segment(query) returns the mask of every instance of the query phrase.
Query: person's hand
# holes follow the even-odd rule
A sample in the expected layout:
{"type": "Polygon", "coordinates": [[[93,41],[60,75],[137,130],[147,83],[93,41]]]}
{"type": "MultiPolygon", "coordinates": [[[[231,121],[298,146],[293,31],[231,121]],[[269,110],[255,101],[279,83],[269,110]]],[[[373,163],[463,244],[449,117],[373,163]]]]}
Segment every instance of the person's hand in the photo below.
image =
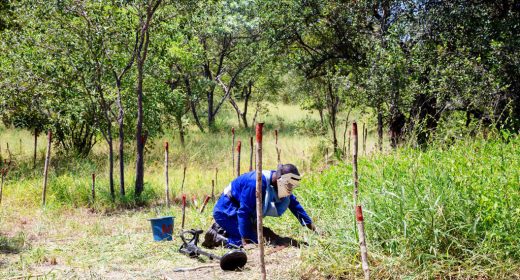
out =
{"type": "Polygon", "coordinates": [[[306,227],[315,232],[316,232],[316,226],[312,223],[310,224],[306,224],[306,227]]]}
{"type": "Polygon", "coordinates": [[[307,224],[306,226],[310,229],[315,233],[321,236],[323,236],[323,231],[322,231],[319,229],[312,223],[313,224],[307,224]]]}

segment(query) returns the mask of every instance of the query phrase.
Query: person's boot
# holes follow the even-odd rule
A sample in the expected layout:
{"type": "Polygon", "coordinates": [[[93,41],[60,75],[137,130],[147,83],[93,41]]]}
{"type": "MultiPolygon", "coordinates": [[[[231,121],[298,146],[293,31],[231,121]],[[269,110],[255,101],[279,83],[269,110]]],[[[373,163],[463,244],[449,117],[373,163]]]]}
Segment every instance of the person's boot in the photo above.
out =
{"type": "Polygon", "coordinates": [[[204,243],[203,241],[202,246],[209,249],[214,249],[212,248],[223,246],[227,244],[228,240],[225,235],[227,235],[226,234],[225,230],[220,227],[217,223],[213,223],[213,224],[210,228],[205,234],[204,239],[204,243]]]}

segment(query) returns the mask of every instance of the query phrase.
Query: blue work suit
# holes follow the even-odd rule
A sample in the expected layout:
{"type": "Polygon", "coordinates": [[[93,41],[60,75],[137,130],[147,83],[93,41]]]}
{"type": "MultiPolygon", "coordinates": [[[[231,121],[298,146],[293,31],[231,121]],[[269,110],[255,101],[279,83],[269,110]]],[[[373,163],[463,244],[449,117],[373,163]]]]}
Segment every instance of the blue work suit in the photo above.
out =
{"type": "MultiPolygon", "coordinates": [[[[242,238],[258,243],[256,231],[256,171],[252,171],[239,176],[231,182],[219,199],[214,207],[213,214],[216,223],[222,227],[227,233],[228,243],[235,245],[240,246],[242,238]]],[[[311,224],[312,220],[307,214],[294,195],[279,199],[274,193],[274,188],[270,183],[270,178],[275,171],[264,171],[262,175],[262,196],[264,203],[263,216],[281,216],[288,207],[302,225],[311,224]],[[271,205],[271,209],[267,209],[266,205],[271,205]],[[266,193],[268,193],[268,201],[266,201],[266,193]]]]}

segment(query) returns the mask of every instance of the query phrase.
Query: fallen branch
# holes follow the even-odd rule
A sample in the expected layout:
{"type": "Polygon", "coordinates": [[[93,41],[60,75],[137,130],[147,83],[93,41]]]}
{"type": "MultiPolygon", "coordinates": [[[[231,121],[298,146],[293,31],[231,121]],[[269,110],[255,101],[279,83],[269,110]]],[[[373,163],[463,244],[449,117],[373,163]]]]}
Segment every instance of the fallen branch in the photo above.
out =
{"type": "MultiPolygon", "coordinates": [[[[210,268],[216,267],[219,265],[217,264],[214,264],[210,265],[203,265],[195,267],[181,268],[177,268],[173,269],[173,272],[185,272],[199,270],[197,269],[210,268]]],[[[168,279],[173,279],[166,276],[164,276],[168,279]]]]}

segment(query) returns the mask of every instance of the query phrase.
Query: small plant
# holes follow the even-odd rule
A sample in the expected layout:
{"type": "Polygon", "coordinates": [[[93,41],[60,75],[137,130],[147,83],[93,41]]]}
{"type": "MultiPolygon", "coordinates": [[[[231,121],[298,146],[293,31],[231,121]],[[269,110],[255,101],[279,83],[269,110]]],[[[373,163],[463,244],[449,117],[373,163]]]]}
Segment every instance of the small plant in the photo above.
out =
{"type": "Polygon", "coordinates": [[[22,231],[20,234],[19,232],[16,236],[12,237],[11,237],[0,235],[0,253],[5,254],[11,254],[18,253],[24,249],[24,248],[29,246],[26,243],[26,239],[25,235],[22,231]]]}

